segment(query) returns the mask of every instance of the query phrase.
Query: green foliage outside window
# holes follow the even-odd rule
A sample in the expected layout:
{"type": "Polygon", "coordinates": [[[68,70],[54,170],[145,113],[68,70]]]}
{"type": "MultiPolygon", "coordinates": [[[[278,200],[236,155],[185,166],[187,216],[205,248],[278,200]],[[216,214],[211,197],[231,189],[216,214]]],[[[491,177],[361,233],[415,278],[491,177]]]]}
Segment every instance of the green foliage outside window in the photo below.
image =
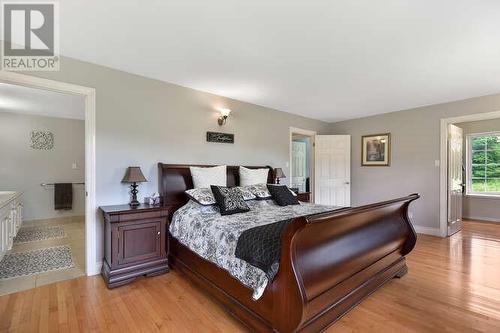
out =
{"type": "Polygon", "coordinates": [[[472,150],[471,163],[471,170],[472,176],[471,182],[473,192],[500,192],[500,136],[494,135],[489,136],[480,136],[471,138],[471,146],[472,150]]]}

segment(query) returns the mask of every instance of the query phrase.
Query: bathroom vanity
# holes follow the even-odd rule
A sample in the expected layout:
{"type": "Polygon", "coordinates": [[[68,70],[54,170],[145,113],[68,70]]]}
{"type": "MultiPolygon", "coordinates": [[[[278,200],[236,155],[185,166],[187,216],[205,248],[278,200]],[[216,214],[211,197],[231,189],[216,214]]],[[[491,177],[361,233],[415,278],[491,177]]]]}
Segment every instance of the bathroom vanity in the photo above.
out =
{"type": "Polygon", "coordinates": [[[11,249],[13,244],[13,240],[22,224],[22,215],[23,211],[22,196],[22,192],[6,191],[0,191],[0,261],[8,251],[11,249]]]}

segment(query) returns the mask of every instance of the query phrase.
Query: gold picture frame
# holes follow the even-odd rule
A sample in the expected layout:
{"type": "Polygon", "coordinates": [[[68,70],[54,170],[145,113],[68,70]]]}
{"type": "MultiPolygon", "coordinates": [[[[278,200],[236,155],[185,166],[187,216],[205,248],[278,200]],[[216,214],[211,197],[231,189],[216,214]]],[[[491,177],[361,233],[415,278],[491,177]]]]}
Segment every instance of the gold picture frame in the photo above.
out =
{"type": "Polygon", "coordinates": [[[390,166],[391,158],[391,133],[384,133],[382,134],[378,134],[366,135],[362,136],[361,141],[361,166],[390,166]]]}

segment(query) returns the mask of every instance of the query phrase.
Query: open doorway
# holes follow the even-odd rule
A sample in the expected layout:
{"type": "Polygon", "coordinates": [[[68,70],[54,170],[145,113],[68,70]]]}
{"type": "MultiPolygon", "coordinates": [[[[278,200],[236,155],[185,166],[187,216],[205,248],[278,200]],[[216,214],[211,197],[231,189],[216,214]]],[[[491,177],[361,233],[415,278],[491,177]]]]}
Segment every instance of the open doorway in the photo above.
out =
{"type": "Polygon", "coordinates": [[[450,236],[462,229],[463,220],[485,221],[492,222],[500,222],[500,207],[498,203],[500,199],[500,112],[495,112],[443,119],[441,123],[441,207],[440,230],[442,236],[450,236]]]}
{"type": "Polygon", "coordinates": [[[300,201],[310,202],[314,202],[314,145],[316,132],[297,128],[290,128],[290,188],[297,193],[300,201]]]}
{"type": "Polygon", "coordinates": [[[1,233],[0,238],[0,293],[4,294],[86,274],[93,275],[97,270],[95,248],[95,233],[95,93],[94,89],[2,71],[0,75],[0,111],[2,131],[1,150],[3,164],[0,174],[1,233]]]}

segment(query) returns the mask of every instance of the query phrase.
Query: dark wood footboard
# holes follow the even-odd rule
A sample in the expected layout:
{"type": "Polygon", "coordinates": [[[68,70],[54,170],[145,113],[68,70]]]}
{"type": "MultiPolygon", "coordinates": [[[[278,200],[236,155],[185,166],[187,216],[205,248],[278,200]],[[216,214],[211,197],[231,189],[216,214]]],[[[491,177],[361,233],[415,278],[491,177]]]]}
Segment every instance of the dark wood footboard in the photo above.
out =
{"type": "Polygon", "coordinates": [[[272,285],[275,304],[280,303],[274,309],[273,328],[281,332],[306,331],[319,331],[330,325],[377,288],[393,277],[403,275],[407,272],[404,256],[412,250],[416,242],[416,234],[408,218],[408,205],[418,198],[418,193],[407,197],[350,209],[345,209],[307,218],[299,218],[289,225],[284,235],[279,272],[272,285]]]}

